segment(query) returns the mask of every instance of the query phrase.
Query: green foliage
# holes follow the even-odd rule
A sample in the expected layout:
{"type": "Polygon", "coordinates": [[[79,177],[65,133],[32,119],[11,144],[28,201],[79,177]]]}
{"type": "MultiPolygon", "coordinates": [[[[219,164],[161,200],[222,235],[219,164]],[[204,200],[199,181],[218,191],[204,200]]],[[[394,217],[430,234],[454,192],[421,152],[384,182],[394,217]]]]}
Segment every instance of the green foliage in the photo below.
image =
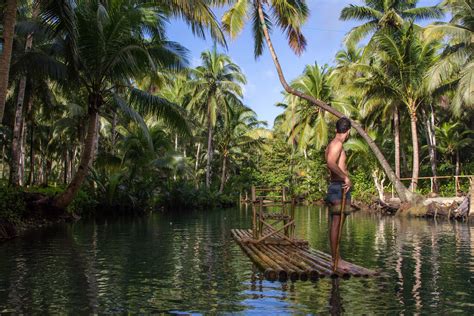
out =
{"type": "Polygon", "coordinates": [[[177,183],[173,183],[160,194],[158,204],[168,210],[172,211],[182,209],[204,209],[228,207],[236,205],[238,201],[238,196],[226,194],[222,194],[216,191],[209,190],[204,187],[196,189],[192,184],[185,182],[181,182],[177,183]]]}
{"type": "Polygon", "coordinates": [[[366,203],[370,203],[377,194],[373,181],[369,173],[360,168],[355,171],[355,172],[351,174],[351,180],[353,184],[352,192],[352,196],[353,200],[361,201],[366,203]]]}
{"type": "MultiPolygon", "coordinates": [[[[76,196],[70,205],[69,205],[67,210],[71,213],[82,216],[86,216],[94,214],[96,210],[98,203],[94,195],[94,191],[89,187],[85,186],[79,190],[76,196]]],[[[58,195],[64,191],[64,186],[36,186],[28,188],[28,192],[34,193],[38,193],[46,196],[52,198],[58,195]]]]}
{"type": "Polygon", "coordinates": [[[2,185],[0,185],[0,220],[2,220],[14,224],[19,224],[26,210],[26,205],[24,200],[23,191],[17,189],[2,185]]]}
{"type": "Polygon", "coordinates": [[[78,191],[76,196],[72,202],[68,207],[68,211],[80,216],[90,216],[95,214],[97,210],[98,202],[91,191],[84,188],[78,191]]]}

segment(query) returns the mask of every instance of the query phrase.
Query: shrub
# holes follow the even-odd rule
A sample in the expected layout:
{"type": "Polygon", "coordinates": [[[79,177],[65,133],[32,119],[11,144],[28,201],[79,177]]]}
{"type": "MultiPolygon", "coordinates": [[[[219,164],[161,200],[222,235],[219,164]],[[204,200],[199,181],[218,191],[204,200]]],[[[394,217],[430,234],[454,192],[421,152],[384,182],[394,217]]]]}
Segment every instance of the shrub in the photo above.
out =
{"type": "Polygon", "coordinates": [[[13,224],[18,224],[20,221],[26,210],[26,205],[23,197],[23,193],[21,190],[2,185],[0,188],[0,219],[13,224]]]}

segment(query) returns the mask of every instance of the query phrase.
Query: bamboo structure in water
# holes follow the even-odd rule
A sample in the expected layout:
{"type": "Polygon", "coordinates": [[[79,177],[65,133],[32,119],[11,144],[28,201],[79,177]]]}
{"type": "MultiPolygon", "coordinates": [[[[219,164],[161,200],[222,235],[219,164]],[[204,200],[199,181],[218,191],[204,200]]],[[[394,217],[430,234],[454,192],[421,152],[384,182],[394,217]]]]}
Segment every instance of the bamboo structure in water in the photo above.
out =
{"type": "Polygon", "coordinates": [[[252,187],[251,192],[252,212],[253,216],[252,229],[231,229],[232,236],[255,264],[264,271],[264,276],[270,280],[314,280],[325,277],[367,277],[378,274],[374,271],[349,263],[349,267],[344,270],[339,269],[333,270],[333,261],[330,255],[309,248],[307,241],[295,238],[294,201],[286,201],[286,188],[260,188],[252,187]],[[280,212],[268,212],[268,206],[281,206],[280,212]],[[290,212],[286,206],[291,203],[290,212]],[[277,192],[278,195],[271,194],[277,192]]]}

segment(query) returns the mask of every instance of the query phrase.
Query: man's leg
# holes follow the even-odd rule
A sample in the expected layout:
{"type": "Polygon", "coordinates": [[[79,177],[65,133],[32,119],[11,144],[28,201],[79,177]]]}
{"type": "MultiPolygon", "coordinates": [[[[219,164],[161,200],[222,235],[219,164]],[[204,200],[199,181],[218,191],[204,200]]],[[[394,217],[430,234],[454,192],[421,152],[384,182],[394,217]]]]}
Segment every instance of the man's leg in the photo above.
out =
{"type": "MultiPolygon", "coordinates": [[[[330,219],[330,225],[329,234],[331,253],[331,257],[334,258],[338,257],[338,267],[343,270],[349,267],[348,266],[347,262],[342,259],[340,255],[340,251],[338,251],[338,237],[341,218],[341,204],[334,204],[329,207],[330,219]]],[[[343,220],[345,221],[345,217],[343,220]]]]}

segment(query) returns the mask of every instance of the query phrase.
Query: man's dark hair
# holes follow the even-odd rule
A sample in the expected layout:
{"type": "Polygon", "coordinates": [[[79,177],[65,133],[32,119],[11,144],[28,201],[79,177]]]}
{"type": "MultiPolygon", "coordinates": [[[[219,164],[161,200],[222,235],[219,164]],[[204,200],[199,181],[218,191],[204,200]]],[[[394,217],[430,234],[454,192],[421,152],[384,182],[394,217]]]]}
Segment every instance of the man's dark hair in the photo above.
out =
{"type": "Polygon", "coordinates": [[[336,129],[337,133],[344,133],[348,131],[351,127],[351,123],[349,119],[345,117],[341,117],[336,123],[336,129]]]}

